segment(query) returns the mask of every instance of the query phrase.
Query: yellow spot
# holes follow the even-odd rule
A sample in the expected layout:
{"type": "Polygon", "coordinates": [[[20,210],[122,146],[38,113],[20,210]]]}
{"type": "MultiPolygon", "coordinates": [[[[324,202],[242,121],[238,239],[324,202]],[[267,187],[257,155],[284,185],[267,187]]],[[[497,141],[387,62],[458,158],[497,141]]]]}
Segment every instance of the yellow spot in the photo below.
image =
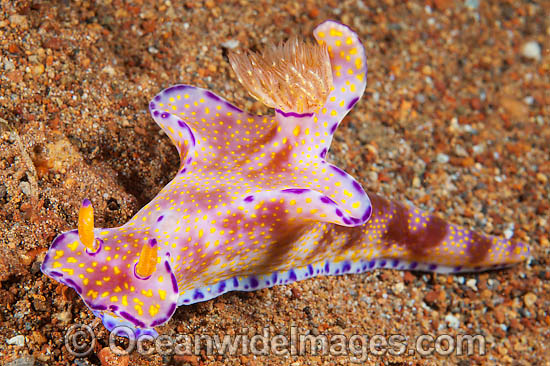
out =
{"type": "Polygon", "coordinates": [[[329,30],[331,31],[329,32],[330,36],[335,37],[342,37],[343,35],[344,34],[340,31],[336,29],[333,28],[329,30]]]}
{"type": "Polygon", "coordinates": [[[159,289],[158,291],[160,299],[163,300],[167,299],[166,298],[166,294],[167,294],[165,290],[159,289]]]}
{"type": "Polygon", "coordinates": [[[149,310],[149,312],[151,316],[155,316],[158,312],[159,311],[158,308],[153,305],[150,305],[149,310]]]}
{"type": "Polygon", "coordinates": [[[122,305],[124,306],[128,306],[127,295],[123,295],[125,296],[122,296],[122,305]]]}
{"type": "Polygon", "coordinates": [[[112,296],[110,299],[111,302],[114,303],[118,302],[118,297],[116,296],[112,296]]]}
{"type": "Polygon", "coordinates": [[[153,296],[153,292],[150,288],[149,290],[142,290],[141,292],[144,296],[148,297],[152,297],[153,296]]]}
{"type": "Polygon", "coordinates": [[[79,241],[75,241],[72,243],[67,245],[67,247],[73,251],[76,251],[77,248],[79,243],[77,242],[79,241]]]}
{"type": "Polygon", "coordinates": [[[143,310],[141,306],[139,305],[135,305],[134,307],[136,310],[138,314],[138,315],[142,316],[143,314],[143,310]]]}

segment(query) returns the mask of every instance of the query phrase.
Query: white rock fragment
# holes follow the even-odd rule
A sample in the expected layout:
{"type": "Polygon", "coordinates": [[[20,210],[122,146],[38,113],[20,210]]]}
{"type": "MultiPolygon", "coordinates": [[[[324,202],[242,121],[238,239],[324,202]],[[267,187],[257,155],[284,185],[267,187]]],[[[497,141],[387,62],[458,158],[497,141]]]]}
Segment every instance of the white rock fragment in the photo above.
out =
{"type": "Polygon", "coordinates": [[[455,316],[451,314],[447,314],[445,317],[445,321],[448,325],[450,327],[455,329],[459,328],[460,324],[460,320],[455,316]]]}
{"type": "Polygon", "coordinates": [[[23,335],[17,335],[7,340],[6,343],[10,345],[20,346],[21,347],[25,345],[25,336],[23,335]]]}
{"type": "Polygon", "coordinates": [[[9,20],[12,25],[17,26],[24,30],[28,29],[29,27],[28,20],[26,16],[21,15],[17,14],[14,14],[9,17],[9,20]]]}
{"type": "Polygon", "coordinates": [[[392,288],[394,294],[399,294],[403,292],[405,288],[404,284],[401,282],[397,282],[392,288]]]}
{"type": "Polygon", "coordinates": [[[4,69],[7,71],[11,71],[15,69],[15,65],[14,64],[11,60],[6,58],[4,62],[4,69]]]}
{"type": "Polygon", "coordinates": [[[443,153],[439,153],[436,158],[437,162],[442,163],[448,163],[449,161],[449,156],[443,153]]]}
{"type": "Polygon", "coordinates": [[[224,48],[230,49],[234,49],[238,47],[240,43],[239,42],[239,41],[234,39],[230,39],[222,43],[221,46],[224,48]]]}
{"type": "Polygon", "coordinates": [[[541,48],[539,44],[535,41],[529,41],[522,46],[521,51],[522,56],[526,58],[533,59],[537,61],[541,60],[541,48]]]}
{"type": "Polygon", "coordinates": [[[116,75],[116,71],[115,70],[111,65],[107,65],[100,71],[107,73],[109,76],[114,77],[116,75]]]}
{"type": "Polygon", "coordinates": [[[513,237],[514,233],[515,226],[514,223],[509,223],[511,224],[508,224],[506,229],[503,232],[503,234],[506,239],[510,239],[513,237]]]}
{"type": "Polygon", "coordinates": [[[479,7],[479,0],[466,0],[465,3],[465,5],[468,9],[473,10],[477,10],[479,7]]]}

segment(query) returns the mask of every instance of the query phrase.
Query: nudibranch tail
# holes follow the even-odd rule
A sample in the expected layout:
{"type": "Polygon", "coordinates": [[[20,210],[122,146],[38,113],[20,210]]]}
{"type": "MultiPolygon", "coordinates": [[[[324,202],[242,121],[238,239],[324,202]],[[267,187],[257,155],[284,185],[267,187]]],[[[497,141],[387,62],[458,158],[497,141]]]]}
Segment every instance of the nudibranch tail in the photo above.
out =
{"type": "Polygon", "coordinates": [[[525,260],[529,254],[529,248],[526,244],[512,240],[479,234],[473,231],[448,223],[435,215],[429,214],[413,207],[387,200],[375,194],[369,194],[373,207],[373,214],[368,223],[363,226],[361,237],[362,244],[373,250],[369,254],[391,261],[399,261],[394,267],[398,269],[422,270],[442,272],[461,272],[478,271],[502,268],[525,260]]]}
{"type": "Polygon", "coordinates": [[[229,53],[229,60],[240,82],[252,96],[268,106],[286,112],[293,112],[301,114],[308,113],[318,110],[325,102],[328,95],[333,87],[331,66],[327,47],[320,44],[312,44],[293,38],[285,43],[275,46],[267,47],[261,54],[250,51],[243,53],[229,53]]]}
{"type": "Polygon", "coordinates": [[[78,233],[80,242],[86,247],[89,252],[95,252],[98,250],[99,244],[95,239],[94,232],[94,217],[93,208],[91,203],[87,198],[82,202],[79,213],[78,226],[78,233]]]}

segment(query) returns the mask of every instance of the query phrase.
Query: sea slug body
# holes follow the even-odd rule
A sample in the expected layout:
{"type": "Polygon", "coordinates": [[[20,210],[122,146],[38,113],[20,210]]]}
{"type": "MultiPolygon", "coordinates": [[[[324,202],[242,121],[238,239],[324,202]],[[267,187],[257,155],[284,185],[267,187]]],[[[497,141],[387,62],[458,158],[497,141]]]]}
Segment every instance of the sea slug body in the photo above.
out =
{"type": "Polygon", "coordinates": [[[318,44],[303,44],[294,40],[262,54],[231,55],[230,60],[240,80],[251,94],[275,109],[275,116],[256,116],[245,112],[210,91],[186,85],[171,86],[154,97],[149,106],[152,117],[173,141],[181,158],[181,166],[174,179],[127,223],[117,228],[94,228],[92,203],[85,199],[80,212],[78,229],[63,233],[54,240],[41,267],[45,274],[73,288],[110,331],[117,325],[126,325],[135,330],[134,336],[142,334],[156,335],[155,327],[169,321],[177,306],[208,300],[230,291],[249,291],[317,276],[365,272],[377,268],[430,271],[453,273],[502,268],[524,260],[530,253],[526,244],[475,233],[448,223],[438,217],[366,192],[353,177],[325,160],[334,132],[342,119],[361,97],[365,89],[367,68],[364,49],[356,34],[344,25],[327,20],[313,31],[318,44]]]}

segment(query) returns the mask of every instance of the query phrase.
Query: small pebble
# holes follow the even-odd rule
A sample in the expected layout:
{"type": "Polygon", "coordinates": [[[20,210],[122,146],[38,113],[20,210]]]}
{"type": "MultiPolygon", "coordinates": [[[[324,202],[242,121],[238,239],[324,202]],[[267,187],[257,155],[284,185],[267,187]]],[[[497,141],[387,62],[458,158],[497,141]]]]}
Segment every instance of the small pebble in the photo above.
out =
{"type": "Polygon", "coordinates": [[[23,335],[17,335],[7,340],[6,343],[10,345],[20,346],[21,347],[25,345],[25,336],[23,335]]]}
{"type": "Polygon", "coordinates": [[[511,118],[517,120],[521,120],[527,118],[529,113],[529,109],[527,105],[523,101],[515,99],[514,97],[506,96],[502,96],[500,99],[500,104],[502,107],[511,118]]]}
{"type": "Polygon", "coordinates": [[[234,49],[238,47],[239,47],[239,41],[234,39],[230,39],[222,43],[221,46],[228,49],[234,49]]]}
{"type": "Polygon", "coordinates": [[[465,2],[465,6],[469,9],[473,10],[477,10],[479,6],[479,0],[466,0],[465,2]]]}
{"type": "Polygon", "coordinates": [[[33,74],[39,76],[37,75],[41,75],[45,70],[45,69],[43,64],[40,64],[33,66],[32,69],[33,74]]]}
{"type": "Polygon", "coordinates": [[[459,328],[460,324],[460,320],[455,316],[451,314],[447,314],[445,317],[445,320],[449,327],[456,329],[459,328]]]}
{"type": "Polygon", "coordinates": [[[8,59],[4,59],[4,67],[5,71],[11,71],[15,69],[15,65],[14,64],[11,60],[8,59]]]}
{"type": "Polygon", "coordinates": [[[455,148],[455,154],[460,157],[464,157],[468,156],[468,154],[466,150],[460,145],[456,145],[455,148]]]}
{"type": "Polygon", "coordinates": [[[9,17],[9,20],[12,25],[17,26],[24,30],[28,29],[29,26],[28,23],[27,17],[22,15],[14,14],[9,17]]]}
{"type": "Polygon", "coordinates": [[[527,293],[524,297],[523,299],[526,307],[530,307],[534,305],[537,299],[537,297],[535,294],[531,293],[527,293]]]}
{"type": "Polygon", "coordinates": [[[112,66],[108,65],[101,70],[104,72],[108,74],[109,76],[114,77],[116,75],[116,71],[115,70],[112,66]]]}
{"type": "Polygon", "coordinates": [[[513,223],[510,223],[506,226],[508,227],[503,231],[503,235],[506,239],[510,239],[512,238],[514,234],[514,230],[515,226],[513,223]]]}
{"type": "Polygon", "coordinates": [[[416,175],[413,179],[412,184],[413,188],[420,188],[421,184],[420,178],[417,176],[416,175]]]}
{"type": "MultiPolygon", "coordinates": [[[[113,352],[109,347],[105,347],[98,353],[98,357],[100,361],[102,366],[127,366],[129,362],[129,355],[127,354],[118,355],[113,352]]],[[[118,353],[123,353],[123,351],[120,347],[116,346],[118,353]]]]}
{"type": "Polygon", "coordinates": [[[477,285],[477,280],[472,278],[473,279],[468,279],[466,282],[466,286],[467,286],[472,289],[472,290],[477,291],[478,289],[476,285],[477,285]]]}
{"type": "Polygon", "coordinates": [[[537,61],[541,60],[541,48],[539,44],[535,41],[529,41],[522,46],[521,53],[525,58],[533,59],[537,61]]]}
{"type": "Polygon", "coordinates": [[[12,361],[7,363],[6,366],[34,366],[35,362],[35,360],[33,356],[27,355],[25,355],[12,361]]]}
{"type": "Polygon", "coordinates": [[[20,181],[19,187],[23,193],[27,196],[30,196],[31,192],[30,183],[25,181],[21,182],[20,181]]]}
{"type": "Polygon", "coordinates": [[[416,101],[421,104],[425,103],[426,99],[426,97],[422,94],[417,94],[415,97],[416,101]]]}
{"type": "Polygon", "coordinates": [[[65,324],[69,322],[72,318],[72,315],[70,311],[66,310],[61,312],[53,314],[53,316],[57,318],[61,323],[65,324]]]}
{"type": "Polygon", "coordinates": [[[449,161],[449,156],[443,153],[439,153],[436,158],[437,162],[442,163],[448,163],[449,161]]]}
{"type": "Polygon", "coordinates": [[[401,282],[397,282],[392,288],[394,294],[399,294],[403,291],[405,287],[403,283],[401,282]]]}
{"type": "Polygon", "coordinates": [[[473,153],[474,155],[478,155],[485,151],[484,145],[480,144],[478,145],[474,145],[472,149],[473,149],[473,153]]]}

